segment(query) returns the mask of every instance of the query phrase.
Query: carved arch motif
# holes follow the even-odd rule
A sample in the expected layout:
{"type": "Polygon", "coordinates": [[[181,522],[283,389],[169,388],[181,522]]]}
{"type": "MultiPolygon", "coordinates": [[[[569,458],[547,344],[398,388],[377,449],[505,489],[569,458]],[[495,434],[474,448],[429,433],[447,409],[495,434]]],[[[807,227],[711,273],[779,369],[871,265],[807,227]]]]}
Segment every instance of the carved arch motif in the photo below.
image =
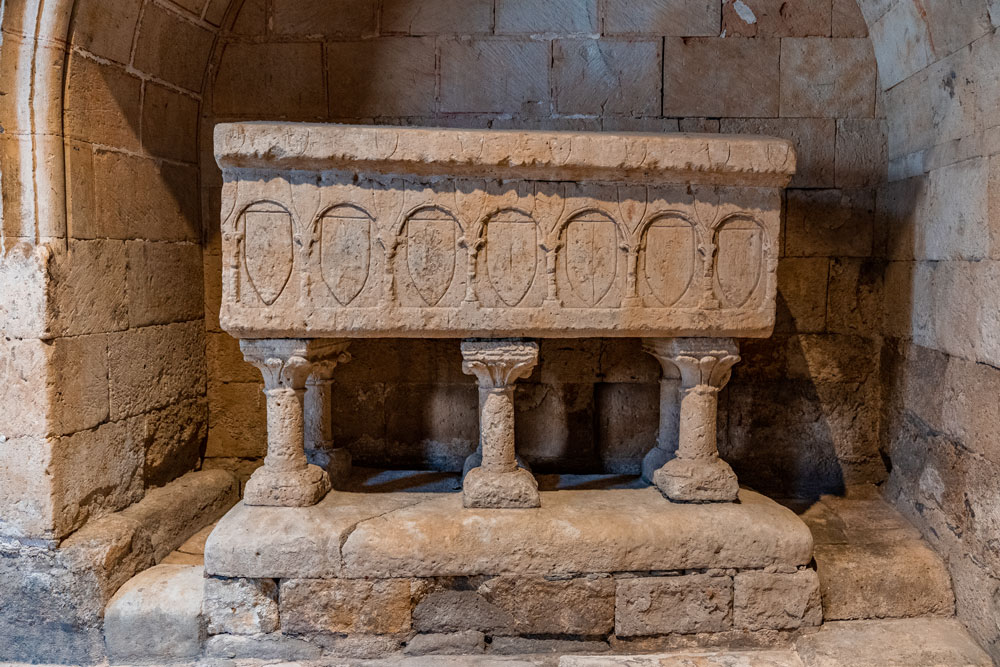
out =
{"type": "Polygon", "coordinates": [[[714,243],[716,248],[714,278],[714,291],[725,308],[738,308],[746,304],[756,291],[765,270],[765,260],[768,244],[766,232],[762,224],[750,215],[742,213],[737,213],[722,219],[716,227],[714,243]]]}
{"type": "Polygon", "coordinates": [[[653,298],[664,307],[670,307],[677,303],[688,291],[695,278],[699,240],[696,225],[683,214],[671,211],[658,213],[646,220],[640,228],[644,278],[653,298]]]}
{"type": "Polygon", "coordinates": [[[355,204],[338,204],[321,213],[317,221],[320,250],[320,262],[323,279],[340,305],[349,305],[361,292],[368,280],[371,266],[374,219],[364,208],[355,204]]]}
{"type": "Polygon", "coordinates": [[[612,288],[616,279],[620,236],[617,222],[607,212],[594,208],[583,210],[573,214],[560,226],[563,243],[562,255],[564,259],[566,274],[574,294],[587,306],[596,306],[612,288]]]}
{"type": "Polygon", "coordinates": [[[240,215],[237,232],[243,235],[243,262],[249,281],[255,292],[264,304],[270,306],[275,302],[284,290],[291,275],[294,261],[294,226],[293,217],[289,210],[282,205],[270,200],[262,200],[249,204],[240,215]]]}
{"type": "Polygon", "coordinates": [[[462,237],[462,229],[457,219],[450,211],[438,205],[426,205],[413,210],[405,217],[399,233],[406,250],[406,266],[411,281],[418,294],[427,306],[436,306],[448,291],[455,277],[459,242],[462,237]]]}
{"type": "Polygon", "coordinates": [[[490,282],[502,302],[511,307],[519,305],[527,294],[536,279],[539,245],[539,231],[535,220],[527,213],[519,209],[505,208],[491,214],[484,219],[481,234],[485,244],[486,267],[490,282]]]}

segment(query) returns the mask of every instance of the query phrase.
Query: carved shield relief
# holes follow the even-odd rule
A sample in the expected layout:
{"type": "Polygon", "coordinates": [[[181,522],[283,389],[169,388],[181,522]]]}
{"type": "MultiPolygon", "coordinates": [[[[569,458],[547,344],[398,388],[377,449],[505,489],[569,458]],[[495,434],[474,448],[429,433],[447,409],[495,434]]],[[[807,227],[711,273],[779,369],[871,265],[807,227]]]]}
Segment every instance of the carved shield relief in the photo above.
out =
{"type": "Polygon", "coordinates": [[[452,215],[440,208],[426,208],[416,212],[405,222],[405,236],[407,263],[410,278],[416,290],[427,306],[436,306],[448,290],[452,282],[456,268],[458,232],[457,222],[452,215]]]}
{"type": "Polygon", "coordinates": [[[247,208],[243,214],[243,223],[245,235],[244,262],[247,274],[254,289],[262,301],[267,305],[273,304],[282,293],[290,277],[294,258],[293,239],[293,226],[291,214],[280,205],[270,202],[258,202],[247,208]]]}
{"type": "Polygon", "coordinates": [[[338,302],[342,305],[348,305],[357,297],[368,280],[371,258],[372,219],[369,214],[360,208],[350,205],[341,205],[328,210],[320,220],[321,265],[323,278],[338,302]]]}
{"type": "Polygon", "coordinates": [[[718,230],[716,239],[717,249],[715,274],[719,295],[726,306],[734,308],[744,305],[750,298],[756,289],[763,271],[764,257],[764,232],[760,225],[748,218],[733,218],[723,223],[718,230]]]}
{"type": "Polygon", "coordinates": [[[537,268],[538,241],[535,222],[525,214],[515,211],[503,211],[496,214],[489,220],[486,230],[487,242],[485,248],[487,268],[491,284],[504,304],[508,306],[516,306],[523,300],[534,281],[537,268]]]}
{"type": "Polygon", "coordinates": [[[674,305],[687,291],[692,281],[695,269],[696,237],[694,228],[689,222],[677,217],[664,217],[651,223],[645,233],[644,271],[649,288],[656,301],[667,307],[674,305]]]}
{"type": "Polygon", "coordinates": [[[567,225],[565,233],[565,249],[566,271],[573,292],[585,305],[594,306],[607,294],[614,282],[616,276],[618,247],[616,226],[613,220],[605,214],[595,211],[580,214],[567,225]]]}

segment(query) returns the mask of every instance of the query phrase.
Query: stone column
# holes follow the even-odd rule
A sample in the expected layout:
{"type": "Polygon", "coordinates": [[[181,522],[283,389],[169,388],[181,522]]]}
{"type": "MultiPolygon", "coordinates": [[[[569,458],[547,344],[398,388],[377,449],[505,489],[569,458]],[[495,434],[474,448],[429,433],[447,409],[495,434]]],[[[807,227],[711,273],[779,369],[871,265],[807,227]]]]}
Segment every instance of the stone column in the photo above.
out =
{"type": "MultiPolygon", "coordinates": [[[[654,473],[676,455],[678,438],[677,434],[679,405],[677,400],[679,381],[674,377],[667,377],[674,369],[673,363],[659,356],[663,373],[660,380],[659,421],[656,445],[645,456],[642,462],[642,479],[653,484],[654,473]]],[[[649,348],[645,347],[646,351],[656,355],[649,348]]]]}
{"type": "Polygon", "coordinates": [[[245,488],[244,503],[250,505],[291,506],[308,506],[317,503],[331,488],[329,476],[322,468],[308,463],[305,451],[305,426],[304,403],[307,381],[313,370],[313,363],[342,354],[347,343],[339,341],[288,339],[253,339],[239,342],[245,358],[261,371],[264,378],[267,413],[267,453],[263,466],[254,472],[245,488]]]}
{"type": "Polygon", "coordinates": [[[463,483],[463,505],[469,508],[532,508],[540,505],[537,483],[531,473],[517,465],[515,449],[513,383],[530,374],[538,359],[537,343],[512,340],[489,340],[485,341],[464,341],[461,346],[464,373],[476,376],[479,386],[479,402],[481,465],[468,471],[463,483]]]}
{"type": "Polygon", "coordinates": [[[740,359],[736,343],[731,339],[678,338],[674,339],[646,339],[643,348],[658,359],[662,365],[672,362],[681,372],[681,395],[678,442],[676,457],[668,461],[653,474],[653,481],[665,496],[674,501],[693,502],[731,502],[737,500],[738,482],[732,468],[718,457],[716,434],[718,394],[730,378],[732,368],[740,359]]]}
{"type": "Polygon", "coordinates": [[[327,357],[315,362],[306,384],[306,391],[304,399],[305,433],[304,441],[306,456],[309,463],[317,465],[327,471],[335,488],[341,485],[349,478],[352,465],[351,453],[345,448],[334,447],[332,427],[332,376],[336,366],[351,361],[351,355],[347,352],[348,342],[342,342],[331,348],[327,357]]]}

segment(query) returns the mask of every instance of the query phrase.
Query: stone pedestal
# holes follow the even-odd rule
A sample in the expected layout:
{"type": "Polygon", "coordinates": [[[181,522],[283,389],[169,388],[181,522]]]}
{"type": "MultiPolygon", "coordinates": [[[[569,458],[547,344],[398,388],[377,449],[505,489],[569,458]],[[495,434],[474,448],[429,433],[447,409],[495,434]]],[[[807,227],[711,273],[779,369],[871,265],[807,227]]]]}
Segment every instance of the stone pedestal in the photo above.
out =
{"type": "Polygon", "coordinates": [[[313,373],[315,364],[340,358],[349,343],[341,341],[288,339],[253,339],[240,342],[245,359],[260,370],[264,378],[267,414],[268,445],[264,465],[253,473],[245,488],[244,504],[297,507],[313,505],[324,497],[331,487],[329,476],[324,469],[308,462],[305,450],[306,427],[305,408],[306,382],[313,373]]]}
{"type": "Polygon", "coordinates": [[[468,508],[525,508],[538,507],[540,503],[537,483],[531,473],[517,465],[514,429],[513,383],[519,378],[526,377],[537,363],[538,347],[536,343],[508,340],[485,341],[466,341],[462,343],[463,372],[476,376],[479,384],[480,443],[481,463],[467,472],[463,484],[463,505],[468,508]]]}
{"type": "Polygon", "coordinates": [[[348,343],[340,343],[343,350],[338,353],[331,351],[330,356],[313,364],[313,369],[306,383],[306,391],[304,399],[305,419],[305,451],[308,462],[326,470],[334,487],[342,485],[350,476],[352,465],[351,453],[344,447],[335,447],[333,440],[332,423],[332,398],[331,394],[333,372],[338,365],[351,361],[351,355],[346,350],[348,343]]]}
{"type": "Polygon", "coordinates": [[[738,481],[730,466],[719,458],[716,435],[718,393],[729,380],[732,368],[740,359],[736,343],[730,339],[677,338],[673,339],[648,339],[644,341],[644,349],[658,359],[663,366],[669,363],[677,367],[681,374],[681,394],[678,445],[675,458],[668,461],[653,474],[653,482],[669,500],[685,502],[732,502],[737,499],[738,481]]]}

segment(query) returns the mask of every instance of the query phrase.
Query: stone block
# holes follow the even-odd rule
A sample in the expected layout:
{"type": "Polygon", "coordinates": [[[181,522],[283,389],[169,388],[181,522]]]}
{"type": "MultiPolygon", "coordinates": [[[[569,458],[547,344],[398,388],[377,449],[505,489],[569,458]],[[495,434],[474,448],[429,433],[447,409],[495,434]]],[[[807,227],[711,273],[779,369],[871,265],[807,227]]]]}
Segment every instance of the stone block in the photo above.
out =
{"type": "Polygon", "coordinates": [[[72,530],[72,525],[57,524],[57,501],[54,495],[51,471],[53,442],[39,435],[12,438],[8,437],[0,448],[0,520],[0,537],[11,538],[57,539],[72,530]]]}
{"type": "Polygon", "coordinates": [[[989,223],[988,182],[989,161],[984,157],[964,161],[933,170],[930,174],[926,196],[917,212],[916,220],[922,223],[915,226],[914,243],[914,258],[932,260],[978,260],[988,256],[990,239],[989,223]]]}
{"type": "Polygon", "coordinates": [[[741,39],[701,38],[687,39],[667,37],[664,43],[663,115],[670,116],[738,117],[742,116],[777,117],[779,109],[779,61],[780,41],[772,39],[741,39]],[[713,71],[713,77],[704,76],[705,71],[713,71]],[[726,95],[719,95],[718,90],[727,90],[726,95]]]}
{"type": "Polygon", "coordinates": [[[866,39],[787,38],[781,41],[781,117],[874,118],[876,81],[876,69],[870,41],[866,39]]]}
{"type": "Polygon", "coordinates": [[[64,125],[67,136],[83,141],[132,150],[139,150],[139,132],[141,81],[115,65],[99,63],[82,56],[70,57],[67,73],[65,100],[64,125]]]}
{"type": "Polygon", "coordinates": [[[829,37],[831,33],[831,0],[812,0],[808,2],[788,2],[781,0],[725,0],[722,7],[722,30],[725,37],[829,37]]]}
{"type": "Polygon", "coordinates": [[[198,467],[207,434],[208,419],[207,400],[203,397],[173,403],[162,409],[143,414],[134,420],[134,428],[139,430],[137,437],[143,443],[145,450],[143,470],[144,483],[147,488],[161,486],[198,467]]]}
{"type": "Polygon", "coordinates": [[[226,46],[219,67],[218,82],[213,91],[213,108],[217,115],[260,118],[276,116],[299,120],[308,120],[326,118],[327,106],[323,69],[323,45],[316,43],[275,43],[249,44],[231,43],[226,46]]]}
{"type": "Polygon", "coordinates": [[[208,577],[204,583],[203,613],[206,621],[208,634],[251,635],[276,632],[279,626],[278,603],[278,585],[273,579],[255,579],[208,577]]]}
{"type": "Polygon", "coordinates": [[[549,580],[532,577],[503,576],[489,579],[479,586],[478,592],[486,601],[507,612],[514,621],[511,634],[528,635],[565,634],[587,636],[608,634],[614,628],[615,606],[615,581],[609,576],[584,577],[560,580],[549,580]]]}
{"type": "Polygon", "coordinates": [[[162,487],[148,491],[141,501],[125,509],[120,515],[147,528],[155,557],[160,560],[183,544],[197,530],[219,519],[239,500],[239,487],[236,478],[229,472],[222,470],[192,471],[162,487]]]}
{"type": "Polygon", "coordinates": [[[105,613],[104,630],[109,658],[113,664],[156,663],[172,660],[190,659],[200,655],[203,638],[201,611],[203,582],[202,569],[196,566],[160,565],[143,572],[132,579],[120,589],[110,601],[105,613]]]}
{"type": "Polygon", "coordinates": [[[826,256],[868,257],[872,254],[875,222],[875,196],[872,190],[788,190],[787,195],[787,205],[785,247],[785,257],[826,256]]]}
{"type": "Polygon", "coordinates": [[[319,660],[322,655],[322,647],[308,641],[275,633],[274,634],[249,636],[241,635],[218,635],[208,637],[204,645],[205,655],[210,658],[220,658],[234,660],[281,660],[286,661],[309,660],[319,660]]]}
{"type": "Polygon", "coordinates": [[[628,0],[607,0],[605,4],[604,33],[610,35],[646,35],[688,37],[713,37],[719,35],[720,15],[720,3],[714,0],[686,0],[679,2],[672,0],[652,0],[640,3],[635,3],[628,0]]]}
{"type": "Polygon", "coordinates": [[[885,181],[888,161],[887,154],[886,126],[885,121],[874,119],[838,119],[837,124],[836,155],[836,185],[841,188],[873,187],[885,181]]]}
{"type": "Polygon", "coordinates": [[[158,5],[154,5],[146,8],[142,15],[134,60],[135,68],[192,92],[200,92],[208,60],[215,40],[214,32],[186,20],[158,5]],[[184,48],[175,48],[181,43],[184,48]]]}
{"type": "Polygon", "coordinates": [[[129,325],[133,328],[199,319],[204,313],[202,278],[202,252],[199,245],[191,243],[174,243],[130,241],[126,243],[127,257],[126,285],[128,297],[129,325]]]}
{"type": "Polygon", "coordinates": [[[205,386],[204,365],[204,333],[201,322],[197,320],[192,322],[140,328],[113,334],[109,340],[109,378],[112,419],[136,415],[202,394],[205,386]],[[135,363],[135,359],[146,359],[146,363],[140,366],[135,363]]]}
{"type": "Polygon", "coordinates": [[[69,244],[69,252],[59,251],[49,266],[51,310],[55,315],[49,326],[53,334],[63,336],[110,332],[127,328],[126,283],[126,255],[124,243],[117,241],[76,241],[69,244]]]}
{"type": "Polygon", "coordinates": [[[0,293],[0,315],[3,319],[5,334],[13,338],[46,338],[49,334],[48,290],[49,286],[48,266],[53,256],[52,248],[48,244],[22,243],[10,242],[0,253],[0,284],[4,285],[0,293]]]}
{"type": "Polygon", "coordinates": [[[481,632],[469,630],[464,632],[444,633],[418,634],[409,640],[404,649],[405,654],[414,656],[427,655],[468,655],[481,653],[485,651],[485,635],[481,632]]]}
{"type": "Polygon", "coordinates": [[[169,241],[200,241],[201,227],[198,201],[198,172],[196,167],[157,162],[135,156],[98,150],[93,157],[94,190],[103,194],[95,200],[93,221],[84,220],[87,226],[73,233],[83,238],[107,238],[123,239],[134,238],[169,241]]]}
{"type": "Polygon", "coordinates": [[[83,0],[75,9],[72,34],[70,40],[74,46],[90,52],[100,57],[126,64],[130,61],[133,38],[140,11],[141,0],[124,0],[120,2],[110,3],[99,0],[83,0]]]}
{"type": "Polygon", "coordinates": [[[279,601],[282,632],[295,635],[322,633],[387,634],[407,632],[411,627],[411,606],[410,583],[409,579],[367,580],[341,579],[310,580],[306,579],[292,579],[281,582],[279,601]]]}
{"type": "Polygon", "coordinates": [[[808,626],[818,626],[822,621],[822,610],[818,577],[815,571],[807,569],[791,573],[775,573],[756,571],[737,573],[734,579],[734,627],[753,631],[765,629],[790,630],[808,626]]]}
{"type": "Polygon", "coordinates": [[[387,37],[376,40],[331,43],[326,45],[329,76],[330,113],[334,117],[345,118],[391,116],[410,116],[434,112],[436,95],[435,45],[433,39],[412,37],[387,37]],[[379,70],[379,76],[373,78],[370,74],[372,70],[379,70]]]}
{"type": "Polygon", "coordinates": [[[571,40],[560,39],[553,42],[553,81],[556,111],[562,114],[625,114],[633,116],[658,115],[660,110],[661,60],[659,41],[593,39],[571,40]]]}
{"type": "Polygon", "coordinates": [[[865,38],[869,36],[867,23],[859,7],[857,0],[832,0],[832,16],[831,21],[833,38],[865,38]]]}
{"type": "Polygon", "coordinates": [[[776,331],[781,332],[821,332],[826,326],[827,302],[827,284],[829,273],[829,260],[825,258],[784,258],[779,262],[778,275],[778,298],[776,331]]]}
{"type": "Polygon", "coordinates": [[[384,0],[382,4],[380,27],[380,33],[387,34],[430,35],[447,34],[489,34],[492,30],[494,19],[493,13],[494,4],[492,0],[444,0],[432,3],[414,3],[407,0],[384,0]]]}
{"type": "Polygon", "coordinates": [[[877,260],[858,258],[835,258],[830,261],[828,291],[827,328],[830,332],[848,334],[869,335],[881,320],[883,299],[883,275],[885,264],[877,260]]]}
{"type": "Polygon", "coordinates": [[[759,134],[786,138],[794,143],[797,155],[797,172],[788,186],[794,188],[810,188],[833,187],[835,183],[836,141],[836,121],[832,119],[814,118],[778,118],[766,119],[744,118],[722,118],[721,123],[722,133],[759,134]]]}
{"type": "Polygon", "coordinates": [[[259,384],[261,380],[261,374],[259,370],[245,360],[239,347],[239,341],[227,333],[206,333],[206,351],[207,373],[212,382],[222,382],[229,383],[234,382],[259,384]]]}
{"type": "Polygon", "coordinates": [[[912,617],[931,615],[951,615],[955,607],[948,573],[939,557],[924,542],[913,540],[893,543],[873,544],[816,545],[815,556],[822,594],[824,618],[828,620],[843,620],[912,617]]]}
{"type": "Polygon", "coordinates": [[[728,576],[710,576],[705,573],[675,576],[616,578],[617,587],[615,609],[615,634],[619,637],[652,636],[674,633],[687,634],[702,632],[721,632],[732,628],[733,578],[728,576]]]}
{"type": "Polygon", "coordinates": [[[988,667],[994,663],[972,639],[957,619],[919,618],[861,623],[827,622],[819,632],[805,635],[795,641],[796,651],[806,665],[857,667],[901,667],[943,665],[962,665],[970,667],[988,667]]]}
{"type": "Polygon", "coordinates": [[[933,45],[925,15],[912,3],[894,3],[876,20],[868,20],[871,40],[875,48],[881,85],[887,90],[924,68],[935,59],[933,45]]]}
{"type": "Polygon", "coordinates": [[[374,35],[376,30],[376,2],[372,0],[330,0],[313,6],[297,0],[275,0],[272,7],[273,17],[273,31],[280,35],[321,35],[325,37],[357,37],[374,35]]]}
{"type": "Polygon", "coordinates": [[[197,99],[150,82],[145,87],[142,110],[142,143],[147,152],[154,156],[193,163],[197,161],[198,155],[197,139],[199,103],[197,99]]]}
{"type": "MultiPolygon", "coordinates": [[[[50,421],[58,394],[52,391],[49,375],[54,344],[44,341],[31,339],[25,340],[10,339],[0,337],[0,382],[4,388],[4,400],[22,408],[10,411],[3,424],[3,434],[7,440],[28,435],[41,436],[48,435],[54,426],[50,421]]],[[[90,385],[84,377],[80,390],[90,385]]],[[[80,360],[86,365],[86,360],[80,360]]]]}
{"type": "Polygon", "coordinates": [[[549,96],[548,74],[550,59],[550,48],[545,42],[494,39],[469,42],[443,38],[439,43],[440,55],[440,109],[444,112],[519,113],[533,115],[548,112],[549,96]],[[476,86],[465,85],[470,79],[479,82],[476,86]]]}
{"type": "MultiPolygon", "coordinates": [[[[45,403],[46,394],[51,397],[51,422],[46,430],[51,433],[63,435],[92,428],[108,419],[109,414],[108,393],[108,337],[105,333],[54,339],[49,345],[41,344],[49,349],[48,367],[30,369],[39,374],[33,379],[45,381],[46,387],[21,404],[26,408],[22,411],[29,415],[34,411],[28,407],[45,403]]],[[[16,394],[11,396],[13,377],[5,385],[6,399],[13,404],[18,403],[16,394]]],[[[38,341],[24,341],[19,347],[23,350],[38,341]]],[[[16,425],[19,419],[15,415],[12,421],[16,425]]],[[[0,377],[5,376],[4,370],[0,370],[0,377]]]]}
{"type": "MultiPolygon", "coordinates": [[[[597,421],[595,437],[602,469],[608,472],[629,475],[640,474],[639,464],[642,458],[656,443],[659,425],[660,384],[601,383],[594,386],[595,417],[597,421]]],[[[679,415],[679,402],[669,416],[674,428],[670,431],[676,434],[679,415]]],[[[668,450],[672,451],[677,446],[675,442],[668,450]]],[[[677,390],[680,382],[675,382],[677,390]]]]}
{"type": "Polygon", "coordinates": [[[419,632],[446,633],[482,632],[489,634],[510,634],[516,621],[509,612],[490,602],[476,590],[441,590],[432,592],[423,597],[413,610],[413,628],[419,632]]]}
{"type": "Polygon", "coordinates": [[[495,34],[539,34],[546,33],[569,34],[594,34],[599,31],[598,0],[497,0],[495,12],[495,34]]]}
{"type": "Polygon", "coordinates": [[[261,457],[265,454],[267,441],[265,400],[261,383],[221,383],[211,382],[208,388],[209,414],[209,427],[206,457],[233,457],[250,458],[261,457]]]}
{"type": "Polygon", "coordinates": [[[129,435],[125,422],[106,422],[94,429],[59,438],[53,443],[51,469],[57,514],[56,523],[62,535],[83,524],[89,517],[119,510],[140,499],[143,493],[142,474],[142,445],[129,435]]]}

